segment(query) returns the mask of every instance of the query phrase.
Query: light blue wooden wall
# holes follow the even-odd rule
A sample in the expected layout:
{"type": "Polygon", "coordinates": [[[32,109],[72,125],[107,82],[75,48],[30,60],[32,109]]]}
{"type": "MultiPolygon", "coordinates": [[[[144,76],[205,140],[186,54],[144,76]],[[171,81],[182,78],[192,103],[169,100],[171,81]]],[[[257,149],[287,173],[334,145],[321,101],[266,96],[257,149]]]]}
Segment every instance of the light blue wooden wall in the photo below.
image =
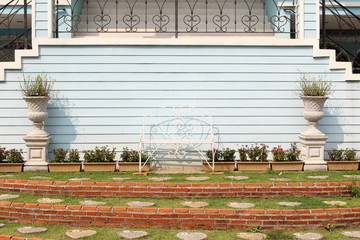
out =
{"type": "Polygon", "coordinates": [[[316,8],[317,10],[316,0],[304,0],[304,38],[310,39],[311,38],[316,38],[317,25],[316,24],[316,8]]]}
{"type": "Polygon", "coordinates": [[[328,58],[312,58],[312,47],[285,47],[167,46],[40,46],[40,57],[24,58],[22,70],[6,70],[6,82],[0,82],[0,146],[25,148],[23,137],[32,129],[31,122],[26,118],[27,108],[18,89],[19,79],[24,74],[46,72],[57,80],[55,84],[55,93],[49,105],[45,130],[51,134],[50,150],[56,147],[86,149],[107,145],[114,147],[119,151],[124,147],[137,148],[143,117],[160,107],[172,104],[186,104],[194,106],[213,116],[214,125],[218,132],[216,139],[219,143],[218,147],[237,148],[244,144],[263,143],[273,146],[282,145],[289,148],[290,142],[298,142],[298,134],[306,129],[307,124],[302,116],[303,106],[302,102],[292,91],[299,76],[299,70],[317,75],[327,74],[327,79],[334,81],[336,91],[326,104],[324,119],[320,121],[320,129],[329,136],[325,149],[351,147],[359,149],[360,135],[360,82],[344,82],[344,71],[329,71],[328,58]]]}
{"type": "Polygon", "coordinates": [[[48,18],[48,1],[46,0],[36,0],[35,3],[35,37],[38,38],[43,38],[48,37],[48,23],[49,19],[48,18]]]}

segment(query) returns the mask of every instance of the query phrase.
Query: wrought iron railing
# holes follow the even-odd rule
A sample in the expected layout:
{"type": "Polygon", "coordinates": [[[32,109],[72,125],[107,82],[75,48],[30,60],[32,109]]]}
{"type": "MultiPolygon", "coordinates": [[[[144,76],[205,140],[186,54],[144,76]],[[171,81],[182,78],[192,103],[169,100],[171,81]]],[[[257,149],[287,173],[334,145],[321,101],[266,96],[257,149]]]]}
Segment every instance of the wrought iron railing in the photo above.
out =
{"type": "Polygon", "coordinates": [[[16,49],[26,49],[31,48],[31,27],[29,27],[27,10],[28,6],[31,2],[31,0],[25,0],[21,3],[20,0],[11,0],[5,5],[0,8],[0,28],[1,32],[0,45],[0,62],[9,61],[14,61],[14,54],[16,49]],[[22,21],[23,25],[18,23],[22,21]]]}
{"type": "Polygon", "coordinates": [[[322,8],[321,25],[320,47],[324,49],[336,49],[336,61],[348,61],[352,62],[354,73],[360,73],[360,51],[359,53],[360,45],[359,41],[360,39],[360,18],[336,0],[323,0],[321,3],[322,8]]]}
{"type": "Polygon", "coordinates": [[[66,6],[59,4],[59,0],[55,0],[55,10],[57,15],[56,30],[56,35],[61,32],[66,33],[152,33],[156,34],[165,33],[175,34],[177,36],[182,33],[188,34],[199,33],[234,33],[290,33],[291,25],[294,25],[290,16],[292,13],[288,11],[283,7],[285,0],[281,1],[273,0],[120,0],[69,0],[66,6]]]}
{"type": "Polygon", "coordinates": [[[3,43],[0,47],[0,62],[4,62],[15,61],[15,50],[18,49],[30,49],[31,47],[31,34],[29,34],[31,31],[31,27],[27,32],[27,37],[25,42],[24,38],[25,34],[24,33],[16,37],[10,41],[8,42],[3,43]]]}

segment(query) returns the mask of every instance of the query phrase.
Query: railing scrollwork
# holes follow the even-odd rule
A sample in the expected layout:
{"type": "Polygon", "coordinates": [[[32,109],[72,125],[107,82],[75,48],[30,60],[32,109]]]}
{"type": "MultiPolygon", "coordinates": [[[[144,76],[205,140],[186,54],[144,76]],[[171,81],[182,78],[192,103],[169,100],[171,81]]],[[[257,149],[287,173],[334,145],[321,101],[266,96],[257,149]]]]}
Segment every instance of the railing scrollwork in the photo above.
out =
{"type": "Polygon", "coordinates": [[[58,0],[56,0],[56,9],[64,9],[63,15],[56,18],[58,22],[56,25],[59,32],[68,33],[133,33],[175,33],[175,35],[192,33],[205,34],[220,34],[227,33],[231,34],[242,33],[290,33],[290,25],[294,25],[290,18],[284,11],[284,6],[285,0],[168,0],[71,0],[67,0],[67,6],[59,6],[58,0]]]}

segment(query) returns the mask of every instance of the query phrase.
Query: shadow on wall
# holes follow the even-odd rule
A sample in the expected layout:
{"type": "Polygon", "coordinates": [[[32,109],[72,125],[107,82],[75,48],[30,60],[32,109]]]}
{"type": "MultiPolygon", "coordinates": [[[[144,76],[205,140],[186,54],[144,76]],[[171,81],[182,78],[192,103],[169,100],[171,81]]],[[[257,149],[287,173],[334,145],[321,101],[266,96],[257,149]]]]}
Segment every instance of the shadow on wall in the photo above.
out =
{"type": "Polygon", "coordinates": [[[72,115],[71,108],[71,104],[66,97],[60,96],[58,92],[54,93],[48,105],[48,112],[49,116],[47,120],[45,121],[44,130],[49,133],[51,137],[48,151],[49,157],[48,161],[53,161],[54,157],[52,151],[56,148],[62,148],[66,150],[71,148],[71,144],[76,138],[77,130],[76,132],[75,123],[79,120],[72,115]]]}
{"type": "Polygon", "coordinates": [[[347,120],[342,109],[342,106],[336,105],[330,102],[327,102],[324,108],[325,117],[319,121],[318,129],[328,136],[327,142],[325,145],[325,159],[330,159],[327,152],[333,149],[339,149],[345,138],[345,134],[342,125],[346,124],[347,120]]]}

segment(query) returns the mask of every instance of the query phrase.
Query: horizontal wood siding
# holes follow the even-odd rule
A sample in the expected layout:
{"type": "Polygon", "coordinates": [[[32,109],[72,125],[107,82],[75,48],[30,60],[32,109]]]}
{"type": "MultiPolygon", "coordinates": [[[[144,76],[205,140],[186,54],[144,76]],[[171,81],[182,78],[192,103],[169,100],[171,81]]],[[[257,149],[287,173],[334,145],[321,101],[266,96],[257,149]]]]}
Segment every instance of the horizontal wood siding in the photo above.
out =
{"type": "Polygon", "coordinates": [[[8,148],[16,147],[25,149],[23,138],[32,128],[31,123],[26,117],[27,108],[19,90],[19,80],[23,74],[46,72],[56,79],[55,92],[48,108],[49,116],[44,129],[51,134],[50,152],[55,147],[86,149],[104,145],[116,147],[119,152],[124,147],[137,148],[144,115],[152,113],[156,109],[165,105],[180,104],[191,105],[206,113],[212,115],[219,149],[226,147],[237,148],[244,144],[265,143],[272,147],[280,144],[288,148],[291,142],[298,142],[298,134],[306,129],[307,124],[302,115],[303,103],[293,92],[295,82],[300,76],[299,71],[320,75],[326,74],[328,79],[334,81],[336,91],[326,103],[324,119],[320,121],[320,129],[329,136],[325,149],[351,147],[359,149],[360,133],[360,82],[344,82],[344,70],[329,71],[328,58],[312,58],[312,47],[246,47],[132,46],[41,46],[39,58],[24,58],[22,71],[6,71],[6,82],[0,82],[0,145],[8,148]]]}
{"type": "Polygon", "coordinates": [[[316,4],[316,0],[304,0],[304,38],[310,39],[311,38],[316,38],[316,33],[317,29],[316,20],[317,16],[316,15],[316,10],[317,6],[316,4]]]}
{"type": "Polygon", "coordinates": [[[48,1],[44,0],[36,0],[35,3],[36,7],[35,8],[35,36],[38,38],[43,38],[48,37],[48,1]]]}

